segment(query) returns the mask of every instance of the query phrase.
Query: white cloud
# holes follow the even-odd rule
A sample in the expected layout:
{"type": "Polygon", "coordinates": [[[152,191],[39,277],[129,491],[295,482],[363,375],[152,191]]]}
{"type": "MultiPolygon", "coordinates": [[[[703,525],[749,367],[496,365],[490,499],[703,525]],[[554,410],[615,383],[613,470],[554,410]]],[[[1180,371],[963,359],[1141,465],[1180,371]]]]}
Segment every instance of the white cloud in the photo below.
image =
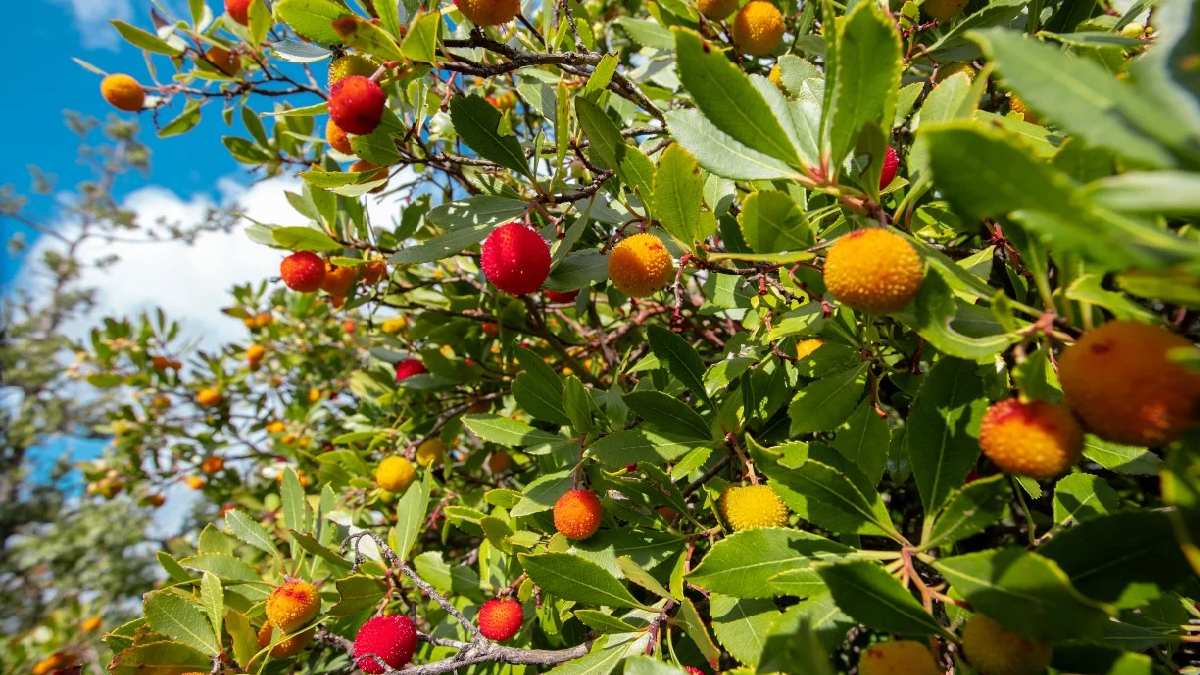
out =
{"type": "Polygon", "coordinates": [[[66,6],[73,14],[76,28],[80,35],[80,42],[85,48],[106,49],[116,49],[120,43],[120,36],[109,23],[113,19],[128,21],[132,16],[132,0],[53,0],[58,4],[66,6]]]}

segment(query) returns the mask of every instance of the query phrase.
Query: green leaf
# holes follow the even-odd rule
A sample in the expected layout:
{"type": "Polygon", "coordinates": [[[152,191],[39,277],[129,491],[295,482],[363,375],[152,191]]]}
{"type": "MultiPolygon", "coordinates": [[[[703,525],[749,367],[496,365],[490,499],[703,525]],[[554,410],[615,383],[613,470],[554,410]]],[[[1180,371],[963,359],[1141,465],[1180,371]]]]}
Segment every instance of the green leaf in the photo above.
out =
{"type": "Polygon", "coordinates": [[[349,572],[352,566],[351,562],[342,557],[339,553],[325,546],[312,535],[292,530],[291,534],[297,543],[302,549],[326,562],[338,572],[349,572]]]}
{"type": "Polygon", "coordinates": [[[483,98],[477,95],[455,97],[450,103],[450,115],[455,128],[464,142],[473,150],[483,157],[523,175],[531,177],[520,142],[514,135],[502,135],[498,130],[501,120],[501,113],[483,98]]]}
{"type": "Polygon", "coordinates": [[[222,586],[220,579],[210,572],[204,572],[201,577],[200,590],[200,601],[211,623],[215,635],[220,635],[222,631],[222,623],[224,611],[224,602],[222,586]]]}
{"type": "Polygon", "coordinates": [[[256,632],[245,615],[231,609],[227,611],[224,618],[227,630],[232,639],[233,655],[236,662],[243,670],[247,669],[251,661],[259,650],[256,632]]]}
{"type": "Polygon", "coordinates": [[[790,403],[788,413],[791,420],[790,434],[794,436],[835,429],[853,413],[864,393],[866,368],[861,365],[826,376],[805,386],[790,403]]]}
{"type": "Polygon", "coordinates": [[[523,554],[518,557],[528,577],[544,591],[565,599],[592,605],[606,606],[612,608],[629,608],[642,606],[617,579],[597,564],[571,554],[563,553],[545,553],[536,555],[523,554]]]}
{"type": "Polygon", "coordinates": [[[621,181],[637,192],[644,204],[652,204],[654,173],[654,167],[646,156],[638,149],[625,143],[618,129],[602,108],[586,98],[575,98],[575,106],[580,125],[591,143],[590,148],[597,162],[601,167],[616,171],[621,181]]]}
{"type": "Polygon", "coordinates": [[[696,242],[703,241],[713,234],[716,227],[715,218],[702,218],[702,194],[705,177],[696,158],[679,144],[672,144],[661,155],[654,183],[654,213],[666,231],[683,242],[690,245],[696,242]]]}
{"type": "Polygon", "coordinates": [[[428,63],[434,63],[436,59],[436,51],[439,33],[442,25],[440,12],[428,12],[420,11],[410,25],[409,32],[404,38],[401,50],[404,56],[414,61],[428,63]]]}
{"type": "Polygon", "coordinates": [[[974,481],[951,492],[942,507],[933,518],[923,539],[921,549],[931,549],[947,545],[978,533],[999,522],[1010,497],[1009,485],[1003,474],[974,481]]]}
{"type": "Polygon", "coordinates": [[[893,537],[898,537],[886,507],[877,493],[873,489],[868,497],[847,476],[845,472],[810,458],[798,468],[794,470],[785,467],[756,464],[772,479],[804,498],[802,515],[814,523],[835,532],[850,534],[874,534],[893,537]]]}
{"type": "Polygon", "coordinates": [[[535,418],[564,425],[570,423],[563,407],[563,386],[561,377],[537,355],[527,349],[518,349],[517,354],[522,370],[514,380],[512,388],[513,395],[520,407],[535,418]]]}
{"type": "Polygon", "coordinates": [[[758,253],[769,253],[801,250],[813,245],[813,236],[803,210],[787,193],[770,190],[754,192],[745,199],[737,219],[746,244],[758,253]]]}
{"type": "Polygon", "coordinates": [[[188,569],[204,572],[211,572],[224,581],[251,582],[259,580],[261,576],[251,565],[240,558],[236,558],[231,555],[212,553],[207,553],[184,558],[179,561],[179,565],[188,569]]]}
{"type": "Polygon", "coordinates": [[[1180,171],[1158,171],[1154,172],[1131,172],[1115,176],[1104,177],[1085,186],[1085,194],[1095,203],[1105,208],[1132,213],[1141,213],[1153,216],[1159,214],[1185,216],[1200,214],[1200,174],[1180,171]]]}
{"type": "Polygon", "coordinates": [[[835,173],[863,129],[873,125],[873,131],[881,138],[888,138],[890,129],[879,126],[884,121],[889,128],[893,118],[902,67],[901,41],[895,23],[876,2],[863,2],[856,5],[838,26],[836,67],[832,85],[831,109],[827,111],[828,139],[827,151],[831,168],[835,173]]]}
{"type": "Polygon", "coordinates": [[[275,244],[283,248],[294,251],[328,252],[341,250],[343,247],[322,231],[310,227],[295,226],[291,227],[276,227],[271,230],[271,235],[275,244]]]}
{"type": "Polygon", "coordinates": [[[336,580],[335,584],[339,599],[329,612],[332,616],[343,617],[356,615],[373,607],[384,597],[387,591],[387,586],[382,579],[364,575],[357,574],[336,580]]]}
{"type": "Polygon", "coordinates": [[[799,159],[791,140],[765,100],[742,70],[730,60],[723,51],[717,49],[691,30],[675,27],[676,57],[680,80],[706,118],[718,129],[745,146],[793,166],[799,165],[799,159]]]}
{"type": "Polygon", "coordinates": [[[565,414],[569,418],[571,427],[577,436],[586,436],[592,431],[592,414],[596,409],[587,390],[579,378],[572,374],[563,378],[563,401],[565,414]]]}
{"type": "Polygon", "coordinates": [[[859,622],[883,632],[909,636],[926,636],[946,633],[940,626],[934,617],[927,613],[911,593],[877,563],[866,561],[854,561],[818,567],[817,571],[828,587],[838,607],[859,622]]]}
{"type": "Polygon", "coordinates": [[[1120,499],[1116,491],[1099,476],[1083,473],[1073,473],[1059,480],[1055,487],[1053,499],[1053,518],[1055,527],[1063,527],[1095,519],[1120,509],[1120,499]]]}
{"type": "Polygon", "coordinates": [[[542,475],[531,481],[523,490],[521,499],[511,510],[510,515],[514,517],[522,517],[550,510],[561,495],[573,487],[574,479],[571,471],[561,471],[542,475]]]}
{"type": "Polygon", "coordinates": [[[150,52],[174,57],[181,54],[182,50],[153,34],[119,20],[112,20],[111,23],[126,41],[138,48],[150,52]]]}
{"type": "Polygon", "coordinates": [[[697,448],[708,446],[710,439],[697,439],[693,437],[667,434],[660,434],[644,429],[632,429],[619,431],[601,438],[590,445],[587,452],[607,468],[616,469],[635,463],[646,462],[662,465],[673,461],[697,448]]]}
{"type": "Polygon", "coordinates": [[[152,629],[206,655],[216,655],[222,650],[209,621],[201,610],[191,602],[170,590],[166,590],[147,594],[144,601],[144,611],[146,619],[152,629]]]}
{"type": "Polygon", "coordinates": [[[1083,453],[1086,458],[1109,470],[1126,475],[1157,475],[1162,462],[1159,457],[1145,448],[1120,445],[1106,441],[1094,436],[1085,436],[1083,453]]]}
{"type": "Polygon", "coordinates": [[[288,466],[283,473],[280,493],[282,510],[285,527],[305,533],[309,533],[312,528],[309,508],[305,496],[304,490],[292,468],[288,466]]]}
{"type": "Polygon", "coordinates": [[[890,432],[887,420],[877,414],[874,407],[868,399],[864,399],[847,421],[845,426],[838,431],[832,445],[845,458],[860,469],[872,484],[876,484],[882,476],[886,465],[888,450],[891,443],[890,432]]]}
{"type": "Polygon", "coordinates": [[[581,97],[591,98],[608,88],[619,61],[615,54],[609,53],[604,55],[596,65],[580,93],[581,97]]]}
{"type": "Polygon", "coordinates": [[[425,518],[433,482],[433,471],[426,471],[421,481],[409,487],[397,502],[396,508],[397,520],[389,536],[389,542],[397,556],[406,561],[425,527],[425,518]]]}
{"type": "Polygon", "coordinates": [[[109,672],[122,675],[129,672],[160,672],[153,667],[162,667],[161,672],[206,671],[211,665],[211,658],[179,642],[156,641],[132,646],[115,654],[109,672]]]}
{"type": "Polygon", "coordinates": [[[1009,628],[1026,636],[1045,640],[1096,639],[1101,635],[1108,618],[1107,608],[1083,596],[1072,586],[1068,577],[1056,563],[1040,555],[1017,548],[1007,548],[979,552],[940,560],[933,565],[960,595],[977,611],[995,619],[1009,628]]]}
{"type": "Polygon", "coordinates": [[[1039,548],[1038,553],[1054,561],[1067,575],[1076,589],[1096,601],[1113,604],[1119,608],[1137,608],[1165,593],[1192,576],[1191,570],[1174,537],[1170,517],[1163,511],[1138,510],[1115,513],[1084,522],[1061,533],[1039,548]]]}
{"type": "Polygon", "coordinates": [[[708,628],[691,598],[685,597],[680,592],[679,611],[678,618],[683,624],[683,630],[704,656],[710,666],[715,670],[721,657],[721,650],[713,643],[712,636],[708,633],[708,628]]]}
{"type": "Polygon", "coordinates": [[[237,161],[248,164],[264,164],[272,161],[273,157],[265,150],[247,139],[233,136],[223,136],[222,143],[237,161]]]}
{"type": "Polygon", "coordinates": [[[735,180],[798,180],[804,175],[781,161],[747,146],[719,129],[699,111],[689,109],[669,111],[664,114],[672,137],[696,157],[705,169],[716,175],[735,180]]]}
{"type": "Polygon", "coordinates": [[[776,608],[773,601],[762,599],[741,599],[729,597],[714,593],[709,598],[713,632],[720,643],[737,660],[749,666],[756,666],[763,654],[767,634],[782,615],[776,608]]]}
{"type": "Polygon", "coordinates": [[[712,436],[709,424],[689,406],[678,399],[659,391],[647,390],[634,392],[624,395],[624,401],[631,411],[643,418],[648,426],[664,433],[679,434],[696,439],[709,440],[712,436]]]}
{"type": "Polygon", "coordinates": [[[280,0],[274,4],[274,14],[277,20],[285,22],[298,34],[325,47],[333,46],[342,42],[342,38],[333,27],[333,22],[344,16],[353,16],[346,8],[331,0],[280,0]]]}
{"type": "Polygon", "coordinates": [[[247,544],[271,555],[278,555],[274,540],[264,527],[241,510],[234,509],[228,512],[225,517],[227,532],[247,544]]]}
{"type": "Polygon", "coordinates": [[[942,505],[954,489],[961,484],[981,453],[978,442],[979,423],[987,406],[984,383],[979,373],[979,366],[962,360],[946,358],[937,363],[926,375],[913,403],[905,436],[914,478],[927,513],[933,511],[942,505]]]}
{"type": "Polygon", "coordinates": [[[699,354],[688,342],[675,333],[657,326],[650,326],[648,330],[649,343],[653,351],[667,366],[670,373],[681,382],[700,401],[708,402],[709,398],[703,382],[705,373],[704,363],[699,354]]]}
{"type": "Polygon", "coordinates": [[[197,125],[201,120],[201,110],[198,101],[193,100],[189,100],[180,114],[162,126],[158,133],[158,138],[167,138],[183,134],[189,131],[197,125]]]}
{"type": "Polygon", "coordinates": [[[348,15],[333,23],[333,27],[345,45],[382,61],[399,61],[408,55],[403,53],[392,37],[381,27],[360,17],[348,15]]]}
{"type": "Polygon", "coordinates": [[[396,147],[396,142],[391,131],[380,125],[372,133],[364,135],[354,135],[350,137],[350,144],[355,155],[364,160],[380,166],[390,166],[400,162],[402,158],[396,147]]]}
{"type": "Polygon", "coordinates": [[[811,533],[781,528],[763,528],[737,532],[717,542],[687,577],[689,583],[711,592],[742,598],[765,598],[785,593],[771,583],[772,578],[787,572],[809,569],[815,560],[845,556],[853,549],[811,533]]]}
{"type": "Polygon", "coordinates": [[[554,443],[564,440],[561,436],[542,431],[523,423],[503,416],[491,414],[473,415],[463,417],[463,422],[470,431],[484,440],[506,446],[513,447],[521,447],[546,443],[554,443]]]}

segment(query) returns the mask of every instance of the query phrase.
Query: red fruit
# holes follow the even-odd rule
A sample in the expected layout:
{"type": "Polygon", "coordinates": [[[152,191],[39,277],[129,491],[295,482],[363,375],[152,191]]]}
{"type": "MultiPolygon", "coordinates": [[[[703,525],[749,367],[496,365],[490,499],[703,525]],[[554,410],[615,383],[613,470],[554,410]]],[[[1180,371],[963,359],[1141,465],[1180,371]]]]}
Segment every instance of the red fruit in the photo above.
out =
{"type": "Polygon", "coordinates": [[[684,671],[689,675],[704,675],[704,671],[698,667],[692,666],[684,666],[684,671]]]}
{"type": "Polygon", "coordinates": [[[899,158],[897,152],[893,147],[889,146],[884,157],[880,179],[879,189],[882,190],[888,186],[895,178],[897,174],[899,166],[899,158]]]}
{"type": "Polygon", "coordinates": [[[558,291],[548,290],[544,291],[544,295],[550,302],[559,303],[569,303],[574,301],[579,293],[579,289],[568,291],[558,291]]]}
{"type": "Polygon", "coordinates": [[[489,235],[482,248],[482,267],[488,281],[504,292],[514,295],[523,295],[536,291],[548,277],[551,261],[549,247],[537,232],[526,226],[514,222],[499,226],[489,235]]]}
{"type": "Polygon", "coordinates": [[[332,89],[328,104],[329,114],[334,123],[345,132],[362,135],[371,133],[379,124],[387,98],[385,93],[378,84],[367,77],[359,75],[350,75],[339,81],[332,89]]]}
{"type": "Polygon", "coordinates": [[[396,381],[400,382],[410,377],[428,372],[421,361],[415,358],[411,358],[395,363],[395,373],[396,381]]]}
{"type": "Polygon", "coordinates": [[[557,501],[553,510],[554,523],[557,530],[570,540],[587,540],[599,529],[602,515],[602,506],[597,495],[589,490],[583,489],[572,489],[564,493],[557,501]]]}
{"type": "Polygon", "coordinates": [[[365,672],[377,675],[384,672],[380,660],[392,669],[400,669],[411,660],[416,648],[417,640],[416,630],[412,620],[406,616],[374,616],[365,622],[359,630],[354,640],[353,651],[357,666],[365,672]]]}
{"type": "Polygon", "coordinates": [[[505,641],[511,638],[520,630],[523,619],[522,605],[516,600],[511,598],[498,598],[489,600],[483,604],[478,614],[477,621],[480,631],[485,637],[497,641],[505,641]]]}
{"type": "Polygon", "coordinates": [[[248,15],[250,6],[253,0],[225,0],[225,8],[227,13],[239,24],[244,25],[248,25],[248,15]]]}
{"type": "Polygon", "coordinates": [[[293,290],[306,293],[316,292],[321,286],[325,277],[325,263],[317,254],[307,251],[300,251],[292,254],[283,259],[280,265],[280,274],[286,286],[293,290]]]}

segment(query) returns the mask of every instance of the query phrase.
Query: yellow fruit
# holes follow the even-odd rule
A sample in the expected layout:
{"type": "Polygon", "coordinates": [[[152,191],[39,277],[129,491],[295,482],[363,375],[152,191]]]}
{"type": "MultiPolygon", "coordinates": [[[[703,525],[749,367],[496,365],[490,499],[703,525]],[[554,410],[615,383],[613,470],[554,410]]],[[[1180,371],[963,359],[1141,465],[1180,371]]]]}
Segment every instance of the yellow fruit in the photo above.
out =
{"type": "Polygon", "coordinates": [[[1025,638],[1009,630],[996,621],[983,615],[975,614],[967,621],[962,631],[961,642],[965,656],[972,666],[983,675],[1036,675],[1044,672],[1050,663],[1052,652],[1051,645],[1025,638]]]}
{"type": "Polygon", "coordinates": [[[316,387],[311,387],[308,393],[307,397],[310,403],[316,403],[320,401],[322,397],[322,393],[320,389],[316,387]]]}
{"type": "Polygon", "coordinates": [[[431,438],[421,443],[416,450],[415,457],[418,464],[428,467],[436,463],[440,463],[444,457],[447,449],[445,443],[439,438],[431,438]]]}
{"type": "Polygon", "coordinates": [[[292,632],[310,622],[320,611],[320,598],[315,586],[302,580],[289,578],[271,592],[266,601],[266,615],[269,623],[286,633],[292,632]]]}
{"type": "Polygon", "coordinates": [[[733,24],[732,35],[734,43],[742,51],[753,56],[764,56],[770,54],[778,47],[785,29],[783,15],[775,5],[767,0],[751,0],[738,12],[733,24]]]}
{"type": "Polygon", "coordinates": [[[1010,112],[1016,113],[1022,116],[1023,120],[1032,124],[1039,124],[1040,120],[1028,107],[1026,103],[1015,94],[1009,94],[1009,108],[1010,112]]]}
{"type": "Polygon", "coordinates": [[[224,466],[224,461],[222,457],[213,455],[215,456],[209,456],[203,459],[200,467],[203,473],[210,475],[216,474],[223,470],[224,466]]]}
{"type": "Polygon", "coordinates": [[[957,74],[962,73],[966,74],[969,81],[973,81],[978,73],[971,64],[963,62],[959,62],[950,65],[944,66],[938,69],[936,81],[941,82],[957,74]]]}
{"type": "Polygon", "coordinates": [[[247,362],[252,365],[257,365],[262,360],[266,353],[266,348],[258,344],[252,344],[247,349],[245,355],[247,362]]]}
{"type": "Polygon", "coordinates": [[[281,433],[285,430],[286,427],[283,421],[278,421],[273,421],[267,425],[266,429],[268,433],[276,434],[281,433]]]}
{"type": "Polygon", "coordinates": [[[189,476],[184,479],[186,483],[192,490],[200,490],[204,488],[206,484],[205,478],[198,476],[189,476]]]}
{"type": "Polygon", "coordinates": [[[1080,459],[1083,445],[1083,431],[1067,407],[1043,401],[1024,402],[1013,398],[998,402],[989,407],[982,420],[979,441],[984,454],[1005,472],[1041,479],[1048,479],[1063,474],[1080,459]]]}
{"type": "Polygon", "coordinates": [[[92,616],[84,619],[80,624],[80,629],[85,632],[91,632],[96,630],[102,626],[102,618],[98,616],[92,616]]]}
{"type": "MultiPolygon", "coordinates": [[[[269,654],[272,658],[283,659],[296,655],[311,643],[315,635],[315,627],[294,636],[284,639],[271,648],[269,654]]],[[[266,623],[259,630],[257,636],[258,648],[262,649],[270,645],[273,637],[274,628],[270,623],[266,623]]]]}
{"type": "Polygon", "coordinates": [[[768,80],[778,88],[784,90],[785,88],[782,79],[782,73],[780,65],[776,62],[771,68],[768,75],[768,80]]]}
{"type": "Polygon", "coordinates": [[[145,101],[145,92],[141,85],[132,77],[126,74],[113,74],[105,77],[101,83],[101,90],[102,96],[108,103],[121,110],[125,111],[136,112],[141,110],[145,101]]]}
{"type": "Polygon", "coordinates": [[[1139,23],[1128,23],[1119,32],[1122,37],[1133,39],[1138,39],[1142,38],[1146,30],[1144,25],[1139,23]]]}
{"type": "Polygon", "coordinates": [[[696,6],[697,10],[708,19],[715,20],[721,20],[727,17],[737,9],[738,5],[738,0],[696,0],[696,6]]]}
{"type": "Polygon", "coordinates": [[[1068,406],[1080,417],[1088,430],[1107,440],[1125,444],[1155,446],[1171,442],[1196,425],[1200,414],[1200,374],[1170,359],[1169,352],[1196,355],[1196,348],[1190,341],[1163,328],[1129,321],[1112,321],[1085,333],[1077,342],[1062,353],[1059,362],[1059,377],[1068,406]]]}
{"type": "Polygon", "coordinates": [[[378,68],[376,64],[364,57],[356,54],[352,54],[337,58],[330,62],[328,69],[328,88],[332,89],[336,84],[346,77],[353,75],[371,77],[378,68]]]}
{"type": "Polygon", "coordinates": [[[664,287],[673,280],[675,272],[672,258],[660,239],[652,234],[640,233],[622,240],[611,252],[608,262],[608,270],[610,278],[617,289],[629,296],[636,298],[648,296],[664,287]]]}
{"type": "Polygon", "coordinates": [[[456,4],[460,12],[473,23],[479,26],[491,26],[504,24],[512,20],[520,10],[520,0],[456,0],[456,4]]]}
{"type": "Polygon", "coordinates": [[[344,154],[353,154],[353,151],[348,134],[330,119],[326,122],[325,136],[327,143],[336,150],[344,154]]]}
{"type": "Polygon", "coordinates": [[[796,359],[802,360],[810,356],[825,343],[820,339],[813,338],[799,341],[796,346],[796,359]]]}
{"type": "Polygon", "coordinates": [[[400,332],[405,327],[407,323],[406,319],[402,317],[394,317],[386,320],[382,323],[381,328],[384,333],[393,334],[400,332]]]}
{"type": "Polygon", "coordinates": [[[732,486],[726,489],[719,499],[718,507],[723,517],[732,529],[736,531],[767,527],[781,527],[787,525],[788,509],[769,485],[753,485],[751,486],[732,486]]]}
{"type": "Polygon", "coordinates": [[[72,663],[73,659],[61,652],[57,652],[37,662],[32,668],[31,671],[33,675],[46,675],[51,672],[68,666],[72,663]]]}
{"type": "Polygon", "coordinates": [[[923,279],[924,267],[919,254],[906,239],[883,228],[866,228],[851,232],[838,239],[829,250],[825,259],[824,278],[826,288],[838,300],[858,310],[881,314],[898,311],[906,306],[916,295],[923,279]]]}
{"type": "Polygon", "coordinates": [[[925,0],[921,7],[927,16],[942,21],[946,21],[955,17],[961,12],[967,4],[969,0],[925,0]]]}
{"type": "Polygon", "coordinates": [[[864,650],[860,656],[858,667],[858,675],[942,675],[943,671],[938,667],[932,654],[926,645],[916,641],[896,640],[875,644],[864,650]]]}
{"type": "Polygon", "coordinates": [[[203,407],[211,407],[220,403],[223,397],[221,391],[216,388],[209,387],[201,389],[197,394],[196,399],[197,404],[203,407]]]}
{"type": "Polygon", "coordinates": [[[389,492],[403,492],[411,484],[415,477],[415,467],[407,458],[400,456],[390,456],[382,461],[375,470],[375,480],[378,487],[389,492]]]}

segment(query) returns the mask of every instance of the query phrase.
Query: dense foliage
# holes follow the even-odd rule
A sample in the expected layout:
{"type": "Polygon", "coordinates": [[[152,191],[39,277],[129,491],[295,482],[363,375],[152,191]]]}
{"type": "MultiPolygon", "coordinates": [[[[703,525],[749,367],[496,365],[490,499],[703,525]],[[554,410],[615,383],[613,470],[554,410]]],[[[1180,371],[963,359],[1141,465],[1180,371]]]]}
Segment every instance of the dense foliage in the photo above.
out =
{"type": "MultiPolygon", "coordinates": [[[[288,201],[307,223],[245,222],[246,245],[279,248],[282,278],[235,288],[226,313],[246,326],[246,339],[212,352],[189,352],[171,316],[107,319],[84,343],[43,347],[77,350],[70,374],[94,387],[111,449],[84,469],[90,485],[83,512],[111,501],[161,506],[165,488],[181,482],[201,496],[194,529],[157,552],[162,575],[129,621],[112,606],[103,639],[113,673],[292,672],[440,672],[670,673],[723,671],[877,675],[1197,672],[1200,444],[1200,235],[1200,10],[1189,0],[1137,1],[1123,13],[1102,0],[947,0],[778,3],[711,0],[512,2],[226,0],[224,15],[194,0],[185,19],[153,9],[151,29],[113,22],[126,40],[147,53],[153,84],[107,75],[101,94],[119,110],[138,111],[165,137],[188,132],[207,114],[240,129],[223,139],[226,151],[264,176],[299,176],[288,201]]],[[[17,635],[4,665],[44,673],[82,663],[88,639],[39,640],[17,635]]]]}

